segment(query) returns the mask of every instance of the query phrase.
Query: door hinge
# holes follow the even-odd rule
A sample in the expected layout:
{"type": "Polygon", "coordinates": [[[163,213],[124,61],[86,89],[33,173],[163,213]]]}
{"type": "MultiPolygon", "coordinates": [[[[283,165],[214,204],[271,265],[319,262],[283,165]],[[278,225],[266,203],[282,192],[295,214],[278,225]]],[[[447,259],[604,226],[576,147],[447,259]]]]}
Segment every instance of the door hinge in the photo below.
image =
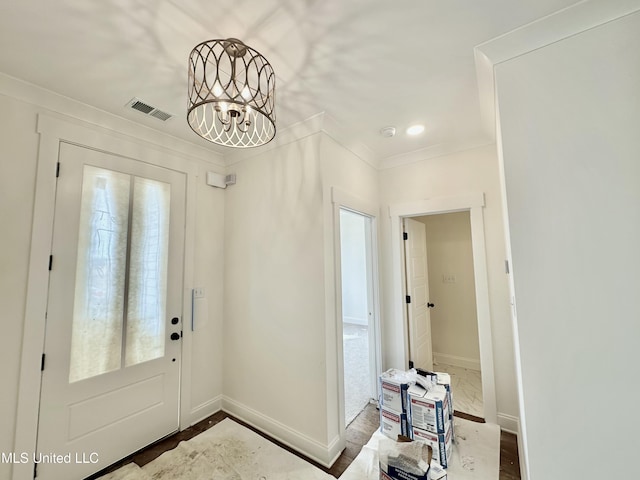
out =
{"type": "Polygon", "coordinates": [[[408,294],[405,298],[406,303],[409,304],[411,303],[411,298],[408,294]]]}
{"type": "Polygon", "coordinates": [[[49,259],[48,270],[51,271],[52,269],[53,259],[53,255],[50,255],[49,259]]]}
{"type": "Polygon", "coordinates": [[[510,274],[509,260],[505,260],[505,272],[506,274],[510,274]]]}
{"type": "Polygon", "coordinates": [[[411,359],[409,362],[409,369],[415,368],[414,367],[414,363],[411,359]]]}
{"type": "Polygon", "coordinates": [[[41,359],[41,371],[44,371],[45,367],[45,358],[46,356],[43,352],[41,359]]]}
{"type": "Polygon", "coordinates": [[[58,178],[60,174],[60,162],[57,162],[56,169],[56,178],[58,178]]]}
{"type": "Polygon", "coordinates": [[[408,240],[408,234],[407,232],[403,232],[403,240],[408,240]]]}

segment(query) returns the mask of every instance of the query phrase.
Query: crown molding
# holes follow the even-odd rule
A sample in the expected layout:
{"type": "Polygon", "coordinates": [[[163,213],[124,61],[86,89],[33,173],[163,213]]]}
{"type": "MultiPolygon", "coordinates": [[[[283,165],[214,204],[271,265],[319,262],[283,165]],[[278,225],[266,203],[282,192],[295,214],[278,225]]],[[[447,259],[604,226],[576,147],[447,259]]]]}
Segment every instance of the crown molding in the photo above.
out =
{"type": "Polygon", "coordinates": [[[495,66],[499,64],[591,29],[633,13],[640,11],[640,0],[583,0],[575,4],[478,45],[474,48],[477,82],[479,92],[483,129],[495,140],[496,121],[495,66]]]}
{"type": "Polygon", "coordinates": [[[336,121],[325,112],[320,112],[310,117],[282,129],[271,142],[258,148],[235,149],[224,156],[227,167],[282,146],[321,132],[329,136],[338,143],[375,169],[379,169],[379,161],[368,147],[362,143],[353,140],[354,136],[343,126],[336,121]]]}
{"type": "Polygon", "coordinates": [[[462,143],[441,143],[417,150],[401,154],[388,157],[382,160],[380,164],[380,170],[388,169],[416,163],[433,158],[440,157],[460,152],[477,148],[495,143],[494,139],[489,140],[481,138],[477,138],[471,141],[462,143]]]}
{"type": "Polygon", "coordinates": [[[328,135],[338,143],[375,169],[379,169],[381,161],[368,146],[361,142],[353,140],[355,136],[340,124],[332,117],[324,112],[323,117],[322,131],[328,135]]]}
{"type": "Polygon", "coordinates": [[[32,105],[43,113],[59,117],[73,123],[90,123],[118,135],[122,135],[172,151],[182,157],[187,156],[220,167],[224,167],[224,160],[221,154],[161,131],[119,116],[54,92],[39,86],[0,72],[0,95],[4,95],[32,105]]]}

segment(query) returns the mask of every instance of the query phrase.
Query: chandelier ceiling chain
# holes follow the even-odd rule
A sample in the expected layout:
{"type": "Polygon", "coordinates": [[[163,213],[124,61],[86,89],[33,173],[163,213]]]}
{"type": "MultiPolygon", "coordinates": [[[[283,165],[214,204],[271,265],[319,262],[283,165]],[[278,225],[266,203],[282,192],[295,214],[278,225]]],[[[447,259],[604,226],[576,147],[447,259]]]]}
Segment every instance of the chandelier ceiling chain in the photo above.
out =
{"type": "Polygon", "coordinates": [[[272,67],[262,55],[238,39],[230,38],[211,40],[201,43],[192,50],[189,59],[189,83],[188,90],[189,102],[187,116],[188,123],[195,133],[216,144],[239,148],[255,147],[266,144],[274,138],[276,129],[275,124],[275,75],[272,67]]]}

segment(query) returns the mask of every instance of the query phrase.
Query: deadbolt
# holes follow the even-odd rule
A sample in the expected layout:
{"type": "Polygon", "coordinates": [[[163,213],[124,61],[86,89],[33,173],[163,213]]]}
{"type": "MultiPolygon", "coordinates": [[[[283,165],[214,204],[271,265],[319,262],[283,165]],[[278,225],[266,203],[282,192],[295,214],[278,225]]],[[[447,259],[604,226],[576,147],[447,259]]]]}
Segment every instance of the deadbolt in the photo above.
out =
{"type": "Polygon", "coordinates": [[[174,325],[178,324],[179,322],[179,318],[177,317],[173,317],[171,320],[171,324],[174,325]]]}

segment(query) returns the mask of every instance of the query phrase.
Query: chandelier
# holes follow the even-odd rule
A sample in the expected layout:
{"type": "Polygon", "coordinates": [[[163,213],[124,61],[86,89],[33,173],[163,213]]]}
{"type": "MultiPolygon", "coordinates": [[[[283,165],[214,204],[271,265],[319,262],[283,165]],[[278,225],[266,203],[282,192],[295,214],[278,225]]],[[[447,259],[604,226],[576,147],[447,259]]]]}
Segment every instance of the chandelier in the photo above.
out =
{"type": "Polygon", "coordinates": [[[188,123],[194,132],[207,140],[220,145],[241,148],[261,146],[272,140],[275,135],[275,75],[272,67],[262,55],[238,39],[230,38],[211,40],[201,43],[192,50],[189,59],[189,81],[188,92],[189,102],[187,116],[188,123]]]}

